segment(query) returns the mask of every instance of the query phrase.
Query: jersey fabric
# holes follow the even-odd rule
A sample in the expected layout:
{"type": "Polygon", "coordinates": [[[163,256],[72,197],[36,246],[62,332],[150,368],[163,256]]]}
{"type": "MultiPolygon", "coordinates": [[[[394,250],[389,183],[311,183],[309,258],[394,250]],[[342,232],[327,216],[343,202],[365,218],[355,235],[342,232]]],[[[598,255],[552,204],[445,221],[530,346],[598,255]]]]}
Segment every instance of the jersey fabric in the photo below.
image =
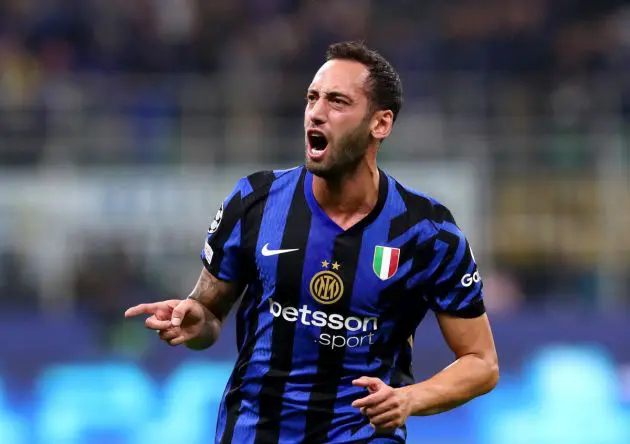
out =
{"type": "Polygon", "coordinates": [[[352,380],[362,376],[376,377],[396,388],[412,383],[412,347],[415,330],[429,309],[469,318],[483,315],[482,284],[470,246],[448,209],[434,199],[406,188],[381,170],[377,205],[363,220],[345,231],[329,218],[317,203],[312,190],[313,175],[302,166],[290,170],[259,172],[240,180],[213,220],[201,256],[206,269],[219,279],[247,284],[237,312],[237,361],[221,402],[215,443],[404,443],[407,437],[404,426],[388,434],[378,434],[352,402],[367,395],[366,389],[352,386],[352,380]]]}

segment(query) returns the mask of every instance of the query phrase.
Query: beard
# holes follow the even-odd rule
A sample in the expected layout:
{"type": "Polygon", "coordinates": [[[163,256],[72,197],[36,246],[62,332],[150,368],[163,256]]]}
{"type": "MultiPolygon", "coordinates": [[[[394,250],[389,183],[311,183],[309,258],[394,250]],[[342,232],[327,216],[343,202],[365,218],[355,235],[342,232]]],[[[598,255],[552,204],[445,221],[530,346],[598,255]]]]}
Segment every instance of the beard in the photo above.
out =
{"type": "Polygon", "coordinates": [[[329,141],[325,158],[320,162],[315,162],[306,155],[306,167],[308,171],[317,176],[326,179],[339,179],[345,175],[353,173],[364,158],[370,143],[369,120],[367,118],[356,127],[343,135],[336,141],[329,141]]]}

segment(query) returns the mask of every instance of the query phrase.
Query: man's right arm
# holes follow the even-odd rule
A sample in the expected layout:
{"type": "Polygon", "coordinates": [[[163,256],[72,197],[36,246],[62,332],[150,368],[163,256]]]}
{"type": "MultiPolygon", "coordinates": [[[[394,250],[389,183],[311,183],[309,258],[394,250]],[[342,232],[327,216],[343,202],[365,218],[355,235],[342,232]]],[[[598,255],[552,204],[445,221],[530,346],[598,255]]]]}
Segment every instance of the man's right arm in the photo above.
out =
{"type": "Polygon", "coordinates": [[[242,271],[249,268],[243,262],[243,248],[241,244],[245,227],[242,197],[244,192],[251,191],[251,184],[248,178],[242,178],[230,194],[223,202],[209,226],[205,243],[200,255],[204,267],[194,288],[188,297],[183,300],[175,299],[147,304],[142,304],[132,307],[125,312],[126,318],[142,314],[152,315],[144,321],[148,328],[159,331],[160,338],[172,346],[186,344],[189,348],[198,350],[208,348],[218,339],[224,320],[242,293],[245,285],[252,278],[242,271]]]}
{"type": "Polygon", "coordinates": [[[203,329],[199,335],[192,339],[186,342],[186,346],[195,350],[200,350],[208,348],[215,343],[220,334],[223,323],[242,292],[242,286],[235,282],[230,282],[219,279],[203,268],[199,278],[194,288],[187,298],[201,304],[205,314],[205,321],[203,329]]]}
{"type": "Polygon", "coordinates": [[[242,247],[241,242],[245,224],[243,217],[244,211],[242,200],[243,190],[250,186],[248,179],[242,178],[237,184],[228,197],[224,200],[211,223],[208,229],[206,241],[200,255],[204,267],[194,289],[186,300],[193,303],[198,302],[203,309],[202,318],[204,322],[203,330],[192,339],[185,342],[189,348],[202,349],[209,347],[217,340],[223,323],[229,312],[241,294],[244,287],[243,283],[250,279],[242,272],[246,267],[243,261],[242,247]]]}

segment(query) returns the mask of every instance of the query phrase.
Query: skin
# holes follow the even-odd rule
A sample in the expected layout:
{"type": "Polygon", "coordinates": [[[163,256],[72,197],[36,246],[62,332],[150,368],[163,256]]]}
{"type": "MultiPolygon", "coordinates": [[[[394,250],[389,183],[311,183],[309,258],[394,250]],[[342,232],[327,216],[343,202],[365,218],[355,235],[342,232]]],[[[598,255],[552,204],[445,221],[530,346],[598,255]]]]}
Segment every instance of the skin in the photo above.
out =
{"type": "MultiPolygon", "coordinates": [[[[314,128],[324,133],[329,143],[324,155],[316,160],[309,155],[309,141],[305,134],[306,152],[306,166],[313,174],[313,192],[322,209],[343,229],[347,229],[361,220],[375,207],[378,198],[379,176],[376,159],[380,142],[392,133],[393,113],[389,110],[372,110],[366,84],[369,74],[367,68],[356,61],[333,60],[325,63],[318,71],[308,89],[304,120],[305,133],[314,128]]],[[[437,318],[446,343],[455,355],[455,361],[430,379],[403,388],[393,388],[377,378],[365,376],[356,379],[352,384],[366,389],[366,395],[351,404],[369,418],[373,427],[380,431],[388,431],[404,424],[409,416],[433,415],[452,409],[490,391],[496,386],[499,376],[497,355],[487,315],[472,319],[465,319],[437,313],[437,318]]],[[[198,282],[186,300],[171,300],[135,306],[126,311],[125,316],[149,315],[145,322],[148,328],[158,331],[161,339],[173,346],[184,344],[190,348],[200,350],[211,346],[218,338],[225,319],[241,293],[243,286],[237,283],[223,282],[202,269],[198,282]]]]}
{"type": "Polygon", "coordinates": [[[223,323],[229,312],[236,302],[240,294],[242,288],[239,284],[222,281],[211,274],[203,267],[197,283],[187,299],[181,300],[176,299],[146,304],[140,304],[130,308],[125,313],[125,317],[129,318],[143,314],[150,316],[145,320],[146,327],[158,331],[161,339],[173,347],[185,343],[190,349],[203,350],[214,344],[220,335],[223,323]]]}
{"type": "Polygon", "coordinates": [[[367,388],[369,395],[353,402],[353,406],[360,409],[362,414],[366,415],[375,429],[386,431],[403,425],[409,416],[428,416],[448,411],[492,390],[498,382],[499,376],[498,360],[487,315],[472,319],[459,318],[444,314],[438,314],[437,318],[443,335],[449,348],[453,351],[456,361],[428,380],[400,388],[393,388],[384,384],[379,378],[363,377],[356,379],[352,384],[367,388]]]}
{"type": "MultiPolygon", "coordinates": [[[[368,69],[358,62],[343,60],[332,60],[325,63],[316,74],[308,89],[304,123],[305,133],[310,129],[318,129],[326,135],[328,144],[324,158],[316,161],[306,156],[306,168],[314,174],[313,185],[314,196],[324,211],[341,227],[346,229],[354,225],[369,213],[376,204],[378,197],[379,174],[376,159],[381,141],[391,134],[393,123],[393,113],[389,110],[370,111],[370,102],[365,83],[369,75],[368,69]]],[[[308,148],[308,138],[304,139],[308,148]]]]}

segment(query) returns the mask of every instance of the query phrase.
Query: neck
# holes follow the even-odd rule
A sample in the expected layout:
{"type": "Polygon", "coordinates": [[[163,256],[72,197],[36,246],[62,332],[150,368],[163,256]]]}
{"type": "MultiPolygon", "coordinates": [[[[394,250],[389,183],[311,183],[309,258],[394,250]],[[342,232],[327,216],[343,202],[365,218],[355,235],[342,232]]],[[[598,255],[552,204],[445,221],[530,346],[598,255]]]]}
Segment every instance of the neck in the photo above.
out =
{"type": "Polygon", "coordinates": [[[379,173],[375,159],[369,159],[369,153],[354,171],[335,178],[324,178],[313,175],[313,195],[323,210],[341,227],[346,228],[353,225],[367,215],[375,207],[378,200],[379,188],[379,173]]]}

